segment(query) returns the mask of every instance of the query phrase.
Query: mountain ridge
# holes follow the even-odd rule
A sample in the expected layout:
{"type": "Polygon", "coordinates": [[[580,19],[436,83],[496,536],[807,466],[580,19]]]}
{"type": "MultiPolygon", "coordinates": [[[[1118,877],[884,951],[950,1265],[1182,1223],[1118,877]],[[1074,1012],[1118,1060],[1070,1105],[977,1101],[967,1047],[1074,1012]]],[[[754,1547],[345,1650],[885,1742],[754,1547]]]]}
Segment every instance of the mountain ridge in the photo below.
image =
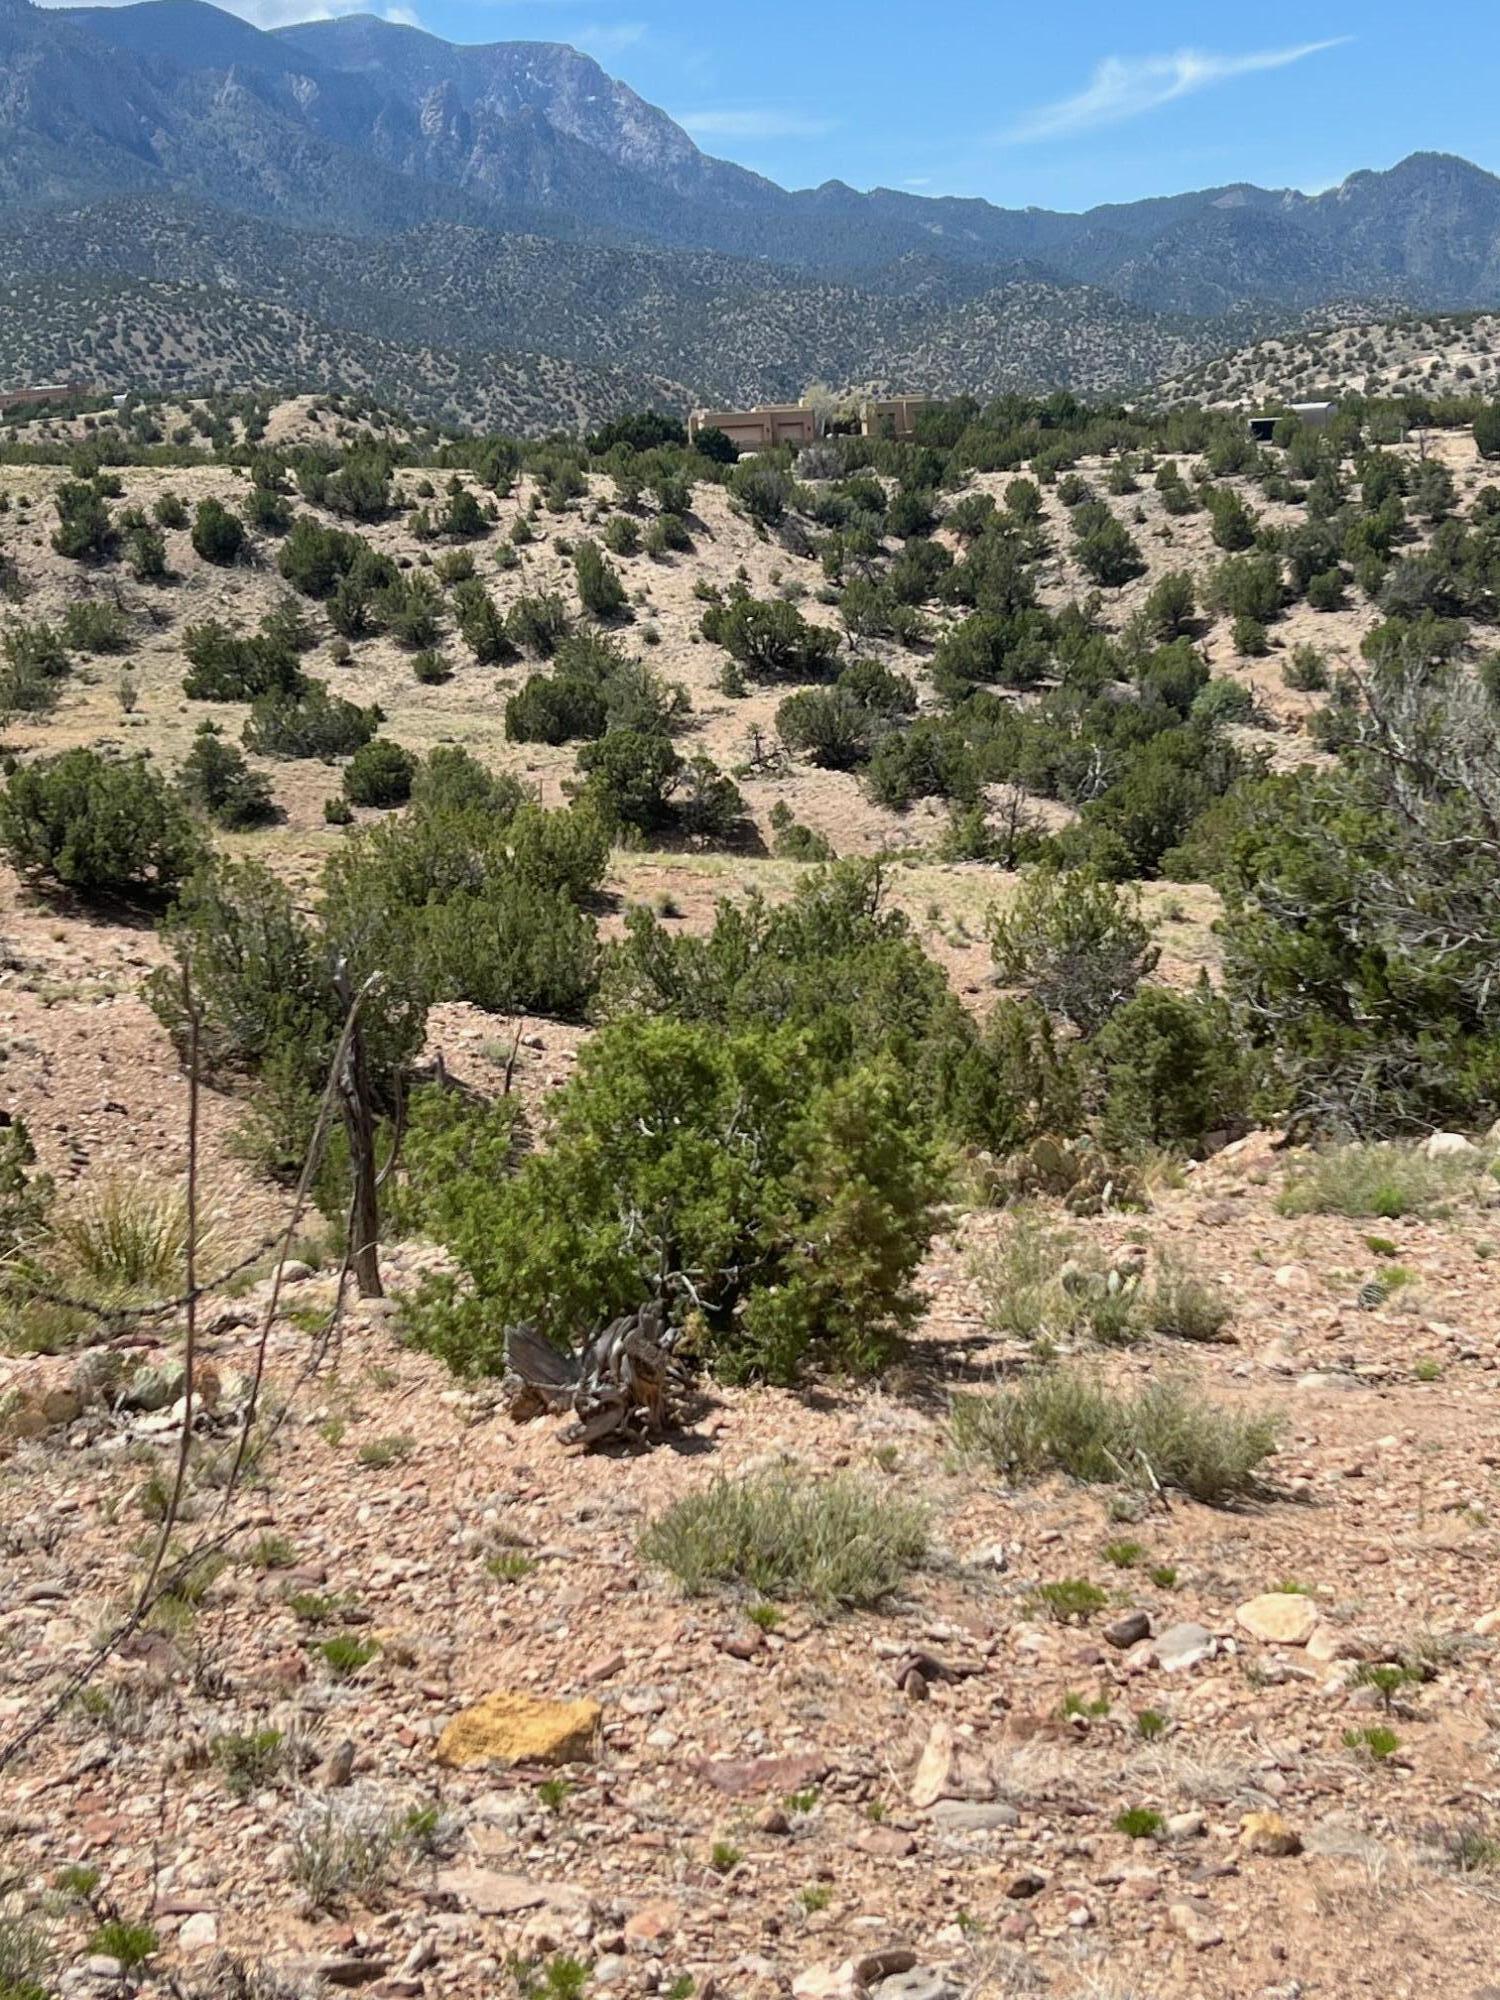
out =
{"type": "Polygon", "coordinates": [[[528,428],[539,423],[540,383],[564,382],[566,410],[609,414],[638,389],[673,401],[784,398],[817,381],[988,394],[1012,388],[1132,393],[1335,306],[1462,313],[1500,305],[1500,179],[1451,154],[1418,153],[1314,195],[1238,182],[1073,213],[828,181],[794,190],[704,152],[667,114],[566,42],[503,41],[461,46],[403,24],[357,15],[263,29],[200,0],[41,9],[27,0],[0,0],[0,266],[14,298],[0,368],[22,381],[74,370],[113,387],[185,388],[184,356],[207,387],[269,369],[277,382],[336,388],[389,371],[409,403],[423,404],[423,356],[431,361],[431,407],[458,421],[492,422],[510,395],[528,428]],[[268,348],[254,304],[260,302],[286,349],[268,348]],[[157,346],[130,332],[132,300],[157,346]],[[327,381],[305,382],[314,355],[327,381]],[[65,299],[72,324],[48,318],[65,299]],[[195,285],[206,309],[192,325],[195,285]]]}

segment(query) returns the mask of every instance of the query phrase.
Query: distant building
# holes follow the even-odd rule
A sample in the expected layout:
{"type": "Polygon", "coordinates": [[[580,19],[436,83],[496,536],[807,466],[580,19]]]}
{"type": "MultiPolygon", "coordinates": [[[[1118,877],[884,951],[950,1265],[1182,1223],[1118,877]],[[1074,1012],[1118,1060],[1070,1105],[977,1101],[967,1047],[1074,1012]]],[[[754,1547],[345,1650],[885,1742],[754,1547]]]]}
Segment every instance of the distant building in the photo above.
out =
{"type": "Polygon", "coordinates": [[[64,401],[93,395],[91,387],[83,382],[72,381],[32,386],[13,390],[0,390],[0,410],[64,401]]]}
{"type": "Polygon", "coordinates": [[[823,410],[806,401],[791,405],[761,406],[739,410],[705,409],[693,412],[689,420],[690,439],[707,429],[721,430],[741,451],[756,451],[783,444],[800,446],[814,442],[830,430],[844,435],[857,429],[860,435],[908,441],[914,437],[919,414],[933,405],[930,398],[915,395],[863,400],[859,406],[857,419],[847,413],[825,425],[823,410]]]}
{"type": "Polygon", "coordinates": [[[1254,416],[1249,419],[1250,437],[1260,442],[1271,442],[1277,425],[1285,415],[1293,417],[1309,429],[1322,429],[1327,427],[1336,415],[1339,407],[1337,401],[1316,401],[1290,404],[1282,411],[1275,414],[1254,416]]]}
{"type": "Polygon", "coordinates": [[[900,396],[892,398],[866,400],[861,406],[860,419],[861,434],[867,437],[884,437],[908,442],[915,436],[917,420],[921,413],[934,406],[934,398],[922,396],[900,396]]]}
{"type": "Polygon", "coordinates": [[[693,412],[689,420],[689,437],[695,439],[701,431],[711,429],[721,431],[742,451],[756,451],[781,444],[802,445],[815,441],[822,433],[821,417],[816,409],[806,403],[735,410],[723,409],[704,409],[693,412]]]}

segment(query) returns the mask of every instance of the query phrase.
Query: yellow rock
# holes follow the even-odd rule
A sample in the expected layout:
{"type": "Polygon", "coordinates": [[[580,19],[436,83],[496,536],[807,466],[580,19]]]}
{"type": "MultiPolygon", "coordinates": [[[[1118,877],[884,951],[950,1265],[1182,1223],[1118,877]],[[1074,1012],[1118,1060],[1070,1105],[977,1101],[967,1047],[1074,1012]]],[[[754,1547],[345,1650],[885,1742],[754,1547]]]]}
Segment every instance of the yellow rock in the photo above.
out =
{"type": "Polygon", "coordinates": [[[1277,1858],[1294,1856],[1302,1852],[1303,1844],[1300,1834],[1275,1812],[1264,1811],[1246,1814],[1241,1821],[1239,1840],[1241,1848],[1250,1853],[1277,1858]]]}
{"type": "Polygon", "coordinates": [[[602,1710],[593,1700],[557,1701],[499,1690],[460,1712],[447,1724],[435,1748],[438,1762],[454,1768],[496,1762],[506,1764],[562,1764],[590,1759],[602,1710]]]}

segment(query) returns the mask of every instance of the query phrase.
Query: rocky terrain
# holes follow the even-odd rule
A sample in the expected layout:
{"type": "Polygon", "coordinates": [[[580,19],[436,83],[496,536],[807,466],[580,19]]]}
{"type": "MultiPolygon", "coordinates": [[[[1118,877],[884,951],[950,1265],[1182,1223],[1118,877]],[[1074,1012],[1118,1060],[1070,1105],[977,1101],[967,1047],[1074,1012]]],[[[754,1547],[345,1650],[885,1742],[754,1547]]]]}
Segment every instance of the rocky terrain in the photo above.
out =
{"type": "MultiPolygon", "coordinates": [[[[818,1377],[801,1390],[700,1384],[665,1440],[581,1454],[550,1420],[516,1423],[492,1378],[458,1378],[406,1339],[402,1302],[445,1255],[422,1237],[385,1245],[386,1299],[354,1300],[329,1233],[304,1219],[277,1274],[265,1251],[291,1207],[236,1146],[241,1092],[208,1077],[199,1140],[206,1262],[189,1409],[181,1311],[133,1315],[99,1337],[0,1339],[0,1997],[104,2000],[135,1991],[266,2000],[343,1988],[383,1997],[675,1995],[675,2000],[1367,2000],[1493,2000],[1500,1907],[1500,1309],[1500,1132],[1445,1133],[1401,1149],[1371,1198],[1358,1159],[1258,1129],[1200,1161],[1147,1160],[1130,1206],[954,1202],[920,1274],[924,1312],[897,1364],[873,1383],[818,1377]],[[1276,1444],[1253,1495],[1220,1508],[1142,1478],[1011,1480],[973,1449],[960,1406],[1020,1380],[1037,1344],[1017,1331],[1017,1240],[1031,1228],[1058,1280],[1097,1265],[1128,1298],[1187,1268],[1223,1302],[1210,1339],[1153,1328],[1111,1347],[1070,1323],[1047,1339],[1122,1393],[1185,1378],[1229,1417],[1274,1419],[1276,1444]],[[784,1467],[920,1503],[920,1545],[880,1603],[852,1610],[714,1586],[691,1596],[642,1537],[674,1502],[784,1467]],[[105,1657],[158,1534],[186,1417],[194,1425],[187,1492],[167,1561],[222,1544],[105,1657]],[[229,1474],[264,1335],[263,1425],[244,1477],[229,1474]]],[[[762,532],[720,485],[693,488],[690,549],[613,556],[629,595],[622,639],[688,695],[684,741],[738,775],[754,830],[733,852],[623,842],[611,856],[599,921],[610,936],[639,903],[700,934],[719,896],[786,898],[808,865],[772,855],[781,806],[840,855],[886,856],[889,893],[966,1003],[984,1013],[996,998],[986,921],[1017,886],[998,865],[944,860],[938,800],[894,812],[846,772],[774,752],[779,687],[725,693],[723,651],[702,636],[703,586],[735,579],[831,628],[838,613],[793,526],[762,532]]],[[[118,1188],[180,1190],[187,1171],[188,1082],[141,989],[167,946],[132,913],[45,898],[1,873],[0,1104],[25,1120],[66,1215],[118,1188]]],[[[125,651],[79,658],[51,713],[10,716],[3,745],[22,762],[78,744],[142,750],[173,773],[207,717],[237,739],[244,705],[184,699],[184,633],[209,616],[247,632],[284,597],[269,534],[232,567],[201,561],[184,526],[166,530],[168,582],[68,562],[51,547],[63,464],[0,465],[0,541],[16,597],[0,625],[106,602],[125,620],[125,651]]],[[[340,647],[321,610],[307,670],[386,715],[380,733],[419,753],[454,743],[562,801],[578,752],[506,739],[503,707],[536,662],[479,665],[444,623],[445,680],[418,681],[411,651],[383,632],[340,647]]],[[[1196,635],[1214,673],[1254,690],[1238,741],[1286,769],[1320,755],[1307,730],[1319,696],[1286,684],[1295,647],[1350,665],[1380,613],[1354,592],[1334,611],[1290,605],[1262,657],[1243,657],[1222,617],[1196,635]]],[[[592,1033],[578,1022],[500,1018],[456,1002],[433,1010],[426,1058],[486,1098],[511,1083],[540,1120],[592,1033]]],[[[574,589],[573,542],[617,509],[603,474],[553,513],[523,473],[470,547],[495,597],[574,589]]],[[[323,816],[336,768],[255,757],[279,818],[217,839],[305,890],[348,834],[323,816]]],[[[1145,573],[1100,597],[1104,627],[1118,635],[1162,576],[1216,560],[1208,514],[1171,515],[1150,483],[1107,502],[1139,539],[1145,573]]],[[[1216,897],[1204,884],[1150,882],[1143,891],[1173,987],[1217,974],[1216,897]]],[[[117,509],[248,498],[239,468],[119,465],[117,509]]],[[[449,474],[423,460],[416,430],[391,514],[360,531],[402,565],[431,565],[408,511],[449,474]]],[[[1088,594],[1056,485],[1046,487],[1040,589],[1050,609],[1088,594]]],[[[1466,430],[1393,447],[1447,465],[1463,512],[1490,478],[1466,430]]],[[[268,442],[348,441],[354,426],[317,400],[276,409],[268,442]]],[[[861,642],[934,707],[931,633],[861,642]]],[[[18,430],[37,450],[90,437],[84,419],[18,430]]],[[[1295,512],[1233,473],[1218,482],[1288,526],[1295,512]]],[[[1002,499],[1010,474],[978,473],[971,491],[1002,499]]],[[[1110,468],[1095,456],[1077,469],[1100,492],[1110,468]]]]}

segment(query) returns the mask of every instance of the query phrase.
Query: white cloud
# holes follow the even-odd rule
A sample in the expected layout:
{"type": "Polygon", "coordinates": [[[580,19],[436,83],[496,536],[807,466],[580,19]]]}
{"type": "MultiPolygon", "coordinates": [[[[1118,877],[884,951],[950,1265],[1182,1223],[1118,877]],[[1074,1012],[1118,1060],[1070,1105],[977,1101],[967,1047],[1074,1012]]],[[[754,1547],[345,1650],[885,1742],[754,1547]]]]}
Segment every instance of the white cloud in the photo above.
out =
{"type": "Polygon", "coordinates": [[[823,136],[837,129],[837,121],[813,117],[769,107],[735,109],[707,109],[679,114],[676,121],[694,136],[727,139],[809,138],[823,136]]]}
{"type": "Polygon", "coordinates": [[[647,24],[640,21],[627,21],[616,23],[591,22],[559,34],[559,39],[575,47],[585,49],[597,55],[619,52],[639,44],[647,35],[647,24]]]}
{"type": "Polygon", "coordinates": [[[1058,137],[1140,116],[1189,95],[1243,75],[1283,68],[1352,40],[1344,36],[1274,50],[1232,55],[1190,50],[1167,55],[1135,58],[1109,57],[1098,64],[1087,87],[1075,95],[1035,109],[1001,136],[1009,143],[1022,143],[1058,137]]]}

